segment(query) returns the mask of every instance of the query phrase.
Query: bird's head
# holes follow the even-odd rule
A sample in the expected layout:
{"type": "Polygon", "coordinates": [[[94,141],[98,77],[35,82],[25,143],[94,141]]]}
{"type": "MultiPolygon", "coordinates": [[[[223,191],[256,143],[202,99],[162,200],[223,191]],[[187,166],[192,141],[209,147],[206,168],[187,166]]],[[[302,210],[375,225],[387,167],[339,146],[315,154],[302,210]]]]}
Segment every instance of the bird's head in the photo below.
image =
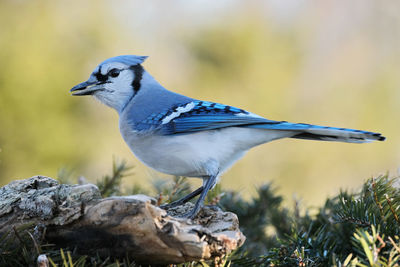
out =
{"type": "Polygon", "coordinates": [[[147,57],[146,56],[124,55],[107,59],[98,65],[93,72],[88,80],[77,85],[71,89],[72,95],[78,96],[83,95],[92,95],[103,103],[119,111],[122,109],[137,92],[140,88],[140,84],[144,70],[141,65],[147,57]]]}

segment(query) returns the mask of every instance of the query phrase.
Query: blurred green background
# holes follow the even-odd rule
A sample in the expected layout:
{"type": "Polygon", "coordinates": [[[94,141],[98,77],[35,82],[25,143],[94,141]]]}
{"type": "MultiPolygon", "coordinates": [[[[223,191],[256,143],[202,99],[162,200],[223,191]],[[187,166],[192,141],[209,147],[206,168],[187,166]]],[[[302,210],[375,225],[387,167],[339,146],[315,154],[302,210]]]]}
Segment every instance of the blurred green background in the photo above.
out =
{"type": "Polygon", "coordinates": [[[295,195],[310,205],[319,205],[324,198],[337,192],[339,188],[354,188],[368,177],[389,171],[396,175],[400,162],[399,116],[400,112],[400,15],[400,2],[367,0],[347,1],[328,0],[324,1],[214,1],[210,0],[180,1],[88,1],[0,0],[0,184],[40,174],[55,177],[59,169],[65,167],[93,181],[109,171],[113,155],[135,166],[135,175],[125,183],[139,182],[148,187],[151,178],[166,177],[143,166],[131,153],[119,134],[117,113],[88,97],[71,97],[69,91],[71,87],[87,79],[97,64],[109,57],[124,54],[150,55],[143,66],[168,89],[196,98],[224,103],[243,108],[271,119],[353,128],[382,132],[388,138],[386,142],[360,145],[296,140],[280,140],[253,149],[221,179],[223,188],[237,190],[248,196],[255,193],[255,187],[272,180],[289,201],[295,195]]]}

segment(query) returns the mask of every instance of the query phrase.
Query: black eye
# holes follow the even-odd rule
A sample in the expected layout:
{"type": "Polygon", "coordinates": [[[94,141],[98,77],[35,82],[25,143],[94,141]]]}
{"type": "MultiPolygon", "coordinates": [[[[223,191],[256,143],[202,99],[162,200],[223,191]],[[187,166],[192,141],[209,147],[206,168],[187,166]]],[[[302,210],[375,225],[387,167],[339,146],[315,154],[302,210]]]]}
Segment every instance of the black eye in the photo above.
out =
{"type": "Polygon", "coordinates": [[[115,68],[113,69],[111,69],[108,73],[109,76],[114,77],[114,78],[119,76],[120,72],[120,70],[115,68]]]}

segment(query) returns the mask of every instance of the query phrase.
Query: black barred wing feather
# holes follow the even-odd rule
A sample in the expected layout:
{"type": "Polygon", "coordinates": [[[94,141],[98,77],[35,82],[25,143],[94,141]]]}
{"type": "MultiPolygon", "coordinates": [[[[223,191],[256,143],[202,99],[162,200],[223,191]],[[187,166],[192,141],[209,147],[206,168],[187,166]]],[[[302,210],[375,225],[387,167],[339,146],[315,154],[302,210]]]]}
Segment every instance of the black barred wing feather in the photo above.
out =
{"type": "Polygon", "coordinates": [[[191,105],[187,105],[185,111],[181,112],[178,110],[163,119],[161,130],[164,135],[178,134],[182,134],[208,130],[212,130],[234,126],[239,127],[268,123],[275,124],[280,122],[268,120],[250,113],[242,109],[216,103],[203,101],[193,101],[191,105]]]}

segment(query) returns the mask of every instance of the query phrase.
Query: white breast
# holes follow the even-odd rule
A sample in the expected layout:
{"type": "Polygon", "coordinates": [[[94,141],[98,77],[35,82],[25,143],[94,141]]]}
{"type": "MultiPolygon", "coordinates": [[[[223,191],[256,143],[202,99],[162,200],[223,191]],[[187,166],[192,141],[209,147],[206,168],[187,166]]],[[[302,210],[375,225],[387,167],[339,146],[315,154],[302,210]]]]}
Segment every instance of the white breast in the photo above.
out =
{"type": "Polygon", "coordinates": [[[137,133],[126,127],[121,127],[122,136],[133,152],[143,163],[156,170],[168,174],[192,177],[199,177],[220,174],[225,171],[236,161],[242,157],[247,150],[254,146],[277,139],[289,136],[293,134],[283,131],[230,127],[217,130],[205,131],[181,135],[169,135],[165,136],[157,135],[142,135],[137,133]]]}

